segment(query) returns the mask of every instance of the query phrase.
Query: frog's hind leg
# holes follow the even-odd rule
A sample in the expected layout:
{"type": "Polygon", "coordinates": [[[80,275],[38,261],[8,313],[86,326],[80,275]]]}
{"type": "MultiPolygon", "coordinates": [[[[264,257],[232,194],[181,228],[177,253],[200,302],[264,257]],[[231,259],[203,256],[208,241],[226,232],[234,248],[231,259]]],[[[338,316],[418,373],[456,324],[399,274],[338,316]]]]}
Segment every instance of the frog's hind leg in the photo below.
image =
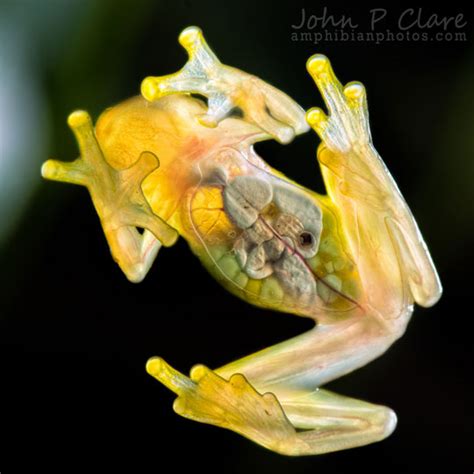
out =
{"type": "Polygon", "coordinates": [[[394,431],[397,421],[394,411],[387,407],[344,396],[322,389],[318,389],[312,392],[296,394],[290,399],[279,400],[289,421],[295,428],[298,436],[305,444],[305,452],[298,452],[298,445],[289,443],[287,447],[288,451],[286,454],[319,454],[361,446],[373,443],[385,439],[394,431]]]}
{"type": "Polygon", "coordinates": [[[383,439],[393,431],[395,416],[389,409],[335,395],[316,388],[361,366],[383,353],[393,343],[394,337],[368,315],[363,315],[329,326],[318,325],[308,332],[212,371],[204,366],[197,366],[191,370],[190,378],[180,374],[159,358],[150,359],[146,367],[150,374],[178,395],[174,405],[175,411],[182,416],[198,421],[230,429],[274,451],[289,455],[315,454],[358,446],[383,439]]]}
{"type": "Polygon", "coordinates": [[[328,110],[329,116],[319,108],[312,108],[307,113],[307,121],[323,140],[318,150],[318,158],[329,195],[341,214],[345,232],[357,263],[359,275],[368,287],[379,287],[370,297],[371,304],[385,314],[385,319],[400,319],[397,330],[402,333],[411,313],[403,310],[414,302],[425,307],[435,304],[442,294],[441,284],[429,252],[414,218],[399,189],[373,145],[370,131],[366,92],[362,83],[352,82],[343,86],[336,77],[329,61],[325,56],[317,54],[308,59],[307,68],[320,91],[328,110]]]}
{"type": "Polygon", "coordinates": [[[390,435],[396,424],[395,414],[388,408],[341,396],[325,390],[318,390],[310,392],[295,392],[289,397],[280,400],[272,393],[259,393],[242,374],[233,374],[228,381],[206,367],[199,365],[194,367],[189,378],[178,372],[159,358],[152,358],[147,365],[147,369],[150,374],[178,395],[172,408],[181,416],[197,421],[214,425],[232,430],[273,451],[287,455],[313,455],[360,446],[381,440],[390,435]]]}

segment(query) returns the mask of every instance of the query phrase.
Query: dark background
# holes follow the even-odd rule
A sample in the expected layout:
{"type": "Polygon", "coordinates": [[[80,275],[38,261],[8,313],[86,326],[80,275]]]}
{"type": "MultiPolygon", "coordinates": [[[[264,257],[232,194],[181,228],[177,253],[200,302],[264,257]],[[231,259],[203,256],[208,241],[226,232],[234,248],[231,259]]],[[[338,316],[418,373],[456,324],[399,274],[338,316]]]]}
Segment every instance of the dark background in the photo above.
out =
{"type": "MultiPolygon", "coordinates": [[[[41,149],[32,146],[30,156],[18,170],[20,178],[30,168],[36,169],[24,206],[5,200],[0,258],[0,472],[67,472],[80,463],[88,473],[103,464],[105,471],[166,472],[204,469],[209,472],[319,473],[324,472],[427,472],[438,469],[472,473],[472,439],[472,261],[474,210],[473,49],[471,12],[454,1],[442,7],[423,7],[423,13],[453,16],[461,12],[467,17],[466,42],[327,42],[317,45],[290,39],[291,25],[300,21],[302,3],[249,2],[217,3],[140,0],[85,2],[40,1],[2,2],[2,16],[26,37],[30,75],[41,95],[48,131],[41,149]],[[329,385],[335,391],[392,407],[399,416],[398,428],[390,438],[376,445],[315,457],[289,459],[267,451],[233,433],[182,419],[171,410],[173,395],[144,372],[147,358],[159,354],[183,372],[198,362],[214,367],[305,331],[312,324],[304,319],[257,309],[229,295],[210,278],[182,240],[174,248],[162,250],[146,280],[140,285],[129,284],[112,260],[86,189],[39,180],[40,163],[51,156],[68,161],[77,155],[77,147],[65,121],[69,111],[84,107],[95,119],[103,109],[137,92],[144,76],[175,72],[187,59],[176,38],[181,30],[191,24],[199,25],[221,61],[253,73],[285,91],[306,108],[323,102],[305,69],[305,60],[316,51],[328,55],[341,81],[360,80],[367,86],[374,142],[404,194],[422,230],[445,287],[444,298],[432,309],[417,308],[405,336],[377,361],[329,385]],[[35,469],[22,470],[27,462],[35,469]],[[170,459],[174,467],[164,467],[170,459]]],[[[257,151],[271,164],[303,184],[320,191],[324,188],[315,160],[316,136],[310,132],[285,148],[275,143],[258,144],[257,151]]],[[[306,4],[307,13],[321,14],[325,5],[334,16],[349,15],[366,31],[370,8],[349,1],[306,4]]],[[[390,4],[388,27],[397,32],[397,17],[405,8],[419,6],[390,4]]],[[[18,37],[12,36],[5,48],[14,48],[18,37]]]]}

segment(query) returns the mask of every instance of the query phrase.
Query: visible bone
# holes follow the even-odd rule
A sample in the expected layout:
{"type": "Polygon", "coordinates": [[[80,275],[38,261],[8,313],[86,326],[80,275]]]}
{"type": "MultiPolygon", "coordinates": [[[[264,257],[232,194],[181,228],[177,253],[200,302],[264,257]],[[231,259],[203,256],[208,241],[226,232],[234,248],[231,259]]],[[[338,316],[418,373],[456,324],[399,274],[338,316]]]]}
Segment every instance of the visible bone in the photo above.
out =
{"type": "Polygon", "coordinates": [[[310,270],[305,265],[301,259],[285,251],[283,255],[273,266],[275,274],[280,282],[295,299],[298,299],[301,303],[306,304],[310,303],[313,299],[316,293],[316,282],[314,277],[310,270]]]}
{"type": "Polygon", "coordinates": [[[236,224],[240,229],[245,229],[253,225],[256,221],[261,210],[271,202],[273,195],[272,189],[269,183],[259,178],[252,176],[236,176],[226,187],[224,191],[224,206],[229,216],[236,224]]]}

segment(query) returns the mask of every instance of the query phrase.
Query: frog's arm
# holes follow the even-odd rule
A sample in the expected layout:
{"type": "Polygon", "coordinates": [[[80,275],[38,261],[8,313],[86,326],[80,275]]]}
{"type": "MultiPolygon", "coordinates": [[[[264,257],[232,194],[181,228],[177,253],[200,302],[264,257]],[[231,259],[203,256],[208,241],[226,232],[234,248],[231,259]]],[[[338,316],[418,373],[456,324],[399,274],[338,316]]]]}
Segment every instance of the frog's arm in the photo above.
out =
{"type": "Polygon", "coordinates": [[[96,138],[90,117],[86,112],[76,111],[69,116],[68,123],[75,135],[79,145],[81,157],[71,163],[49,160],[42,166],[42,174],[44,178],[87,186],[98,214],[113,256],[129,280],[133,282],[141,281],[155,259],[161,245],[168,246],[173,245],[178,235],[176,231],[152,212],[141,190],[141,183],[159,164],[158,158],[150,152],[143,152],[135,163],[125,170],[116,170],[105,160],[96,138]],[[143,235],[139,233],[138,228],[144,229],[143,235]]]}
{"type": "Polygon", "coordinates": [[[176,93],[196,93],[208,97],[208,111],[200,117],[201,124],[213,128],[235,108],[240,108],[246,121],[256,125],[282,143],[288,143],[298,134],[308,131],[309,127],[305,120],[303,109],[287,95],[259,78],[232,67],[222,64],[207,44],[200,29],[194,25],[183,30],[179,37],[179,42],[187,51],[189,59],[184,67],[176,73],[159,77],[149,77],[144,80],[141,88],[142,94],[148,101],[154,101],[166,95],[176,93]]]}

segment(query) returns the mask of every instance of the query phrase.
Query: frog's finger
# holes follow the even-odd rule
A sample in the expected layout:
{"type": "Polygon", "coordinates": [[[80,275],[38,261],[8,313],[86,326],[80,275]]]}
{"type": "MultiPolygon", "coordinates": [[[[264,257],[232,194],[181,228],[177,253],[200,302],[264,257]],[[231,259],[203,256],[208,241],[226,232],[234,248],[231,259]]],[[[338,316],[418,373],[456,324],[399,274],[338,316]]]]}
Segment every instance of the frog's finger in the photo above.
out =
{"type": "Polygon", "coordinates": [[[78,110],[69,115],[67,121],[76,138],[82,158],[85,162],[95,163],[101,159],[103,160],[103,156],[96,138],[95,136],[94,129],[90,115],[86,111],[78,110]]]}
{"type": "Polygon", "coordinates": [[[80,150],[80,157],[72,162],[62,162],[54,160],[49,160],[43,164],[41,171],[43,177],[53,180],[66,182],[85,186],[90,188],[95,186],[99,176],[104,177],[106,176],[110,178],[111,171],[103,155],[94,133],[94,128],[90,116],[86,111],[78,110],[68,115],[68,124],[75,136],[80,150]]]}
{"type": "Polygon", "coordinates": [[[82,185],[86,185],[88,179],[86,174],[83,169],[82,163],[80,159],[77,160],[69,163],[55,160],[48,160],[44,162],[41,169],[41,173],[44,178],[56,181],[65,182],[72,184],[82,185]]]}
{"type": "Polygon", "coordinates": [[[146,369],[149,374],[159,381],[169,389],[178,395],[194,390],[196,384],[192,380],[173,368],[160,357],[154,357],[149,359],[146,365],[146,369]]]}
{"type": "Polygon", "coordinates": [[[220,62],[217,57],[208,45],[200,28],[196,26],[191,26],[184,29],[179,36],[178,41],[186,50],[189,56],[189,63],[197,69],[201,69],[207,72],[214,69],[220,62]]]}

